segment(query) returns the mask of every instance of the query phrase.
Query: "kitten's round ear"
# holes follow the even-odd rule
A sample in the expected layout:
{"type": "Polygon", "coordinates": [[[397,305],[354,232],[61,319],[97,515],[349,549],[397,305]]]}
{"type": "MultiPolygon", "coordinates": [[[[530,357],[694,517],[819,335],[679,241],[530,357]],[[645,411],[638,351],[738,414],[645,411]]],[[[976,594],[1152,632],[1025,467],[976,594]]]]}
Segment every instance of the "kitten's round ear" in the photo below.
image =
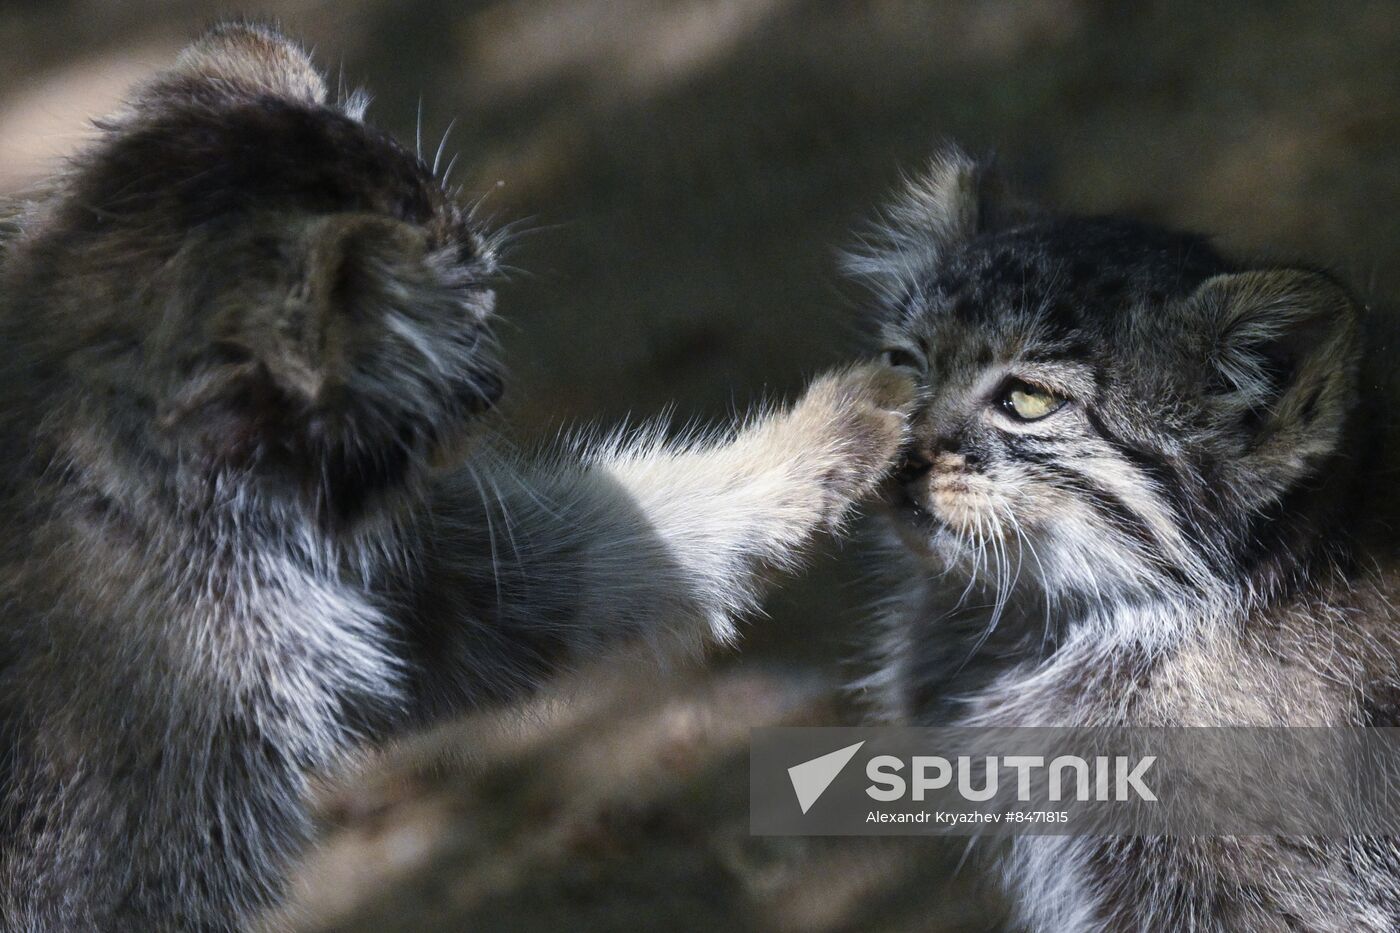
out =
{"type": "Polygon", "coordinates": [[[215,27],[182,51],[172,69],[163,76],[168,80],[192,79],[219,84],[230,90],[246,93],[272,95],[307,104],[317,105],[326,102],[327,90],[324,79],[303,48],[269,27],[247,23],[227,23],[215,27]]]}
{"type": "Polygon", "coordinates": [[[935,154],[924,173],[908,181],[893,201],[880,212],[860,247],[843,255],[843,269],[849,275],[870,285],[878,294],[895,295],[905,290],[914,278],[933,267],[942,253],[977,235],[1012,225],[1028,216],[1031,210],[1015,199],[989,159],[978,161],[956,146],[947,146],[935,154]]]}
{"type": "Polygon", "coordinates": [[[1018,211],[1007,186],[990,159],[976,160],[954,145],[937,152],[923,174],[907,182],[899,197],[887,212],[891,222],[911,237],[919,237],[932,244],[945,245],[964,240],[1004,225],[1018,211]]]}
{"type": "Polygon", "coordinates": [[[1359,307],[1347,290],[1328,275],[1303,269],[1275,269],[1214,276],[1202,284],[1191,299],[1205,316],[1211,335],[1211,377],[1206,389],[1223,424],[1243,433],[1245,457],[1263,479],[1294,480],[1337,447],[1345,418],[1355,399],[1358,358],[1359,307]]]}

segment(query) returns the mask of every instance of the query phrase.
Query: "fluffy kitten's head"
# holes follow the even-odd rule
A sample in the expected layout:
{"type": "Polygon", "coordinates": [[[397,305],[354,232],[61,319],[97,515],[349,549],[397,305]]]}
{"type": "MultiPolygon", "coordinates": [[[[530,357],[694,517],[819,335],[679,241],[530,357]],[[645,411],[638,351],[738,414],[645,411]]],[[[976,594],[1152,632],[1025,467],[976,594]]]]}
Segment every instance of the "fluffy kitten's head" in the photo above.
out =
{"type": "Polygon", "coordinates": [[[362,101],[329,102],[323,79],[302,50],[268,29],[237,25],[220,27],[194,44],[102,126],[102,140],[78,157],[29,216],[7,251],[3,285],[6,334],[17,342],[24,372],[12,379],[43,414],[54,456],[116,497],[160,483],[184,495],[207,496],[211,484],[310,505],[323,515],[350,516],[374,495],[409,483],[416,469],[444,451],[499,394],[500,382],[488,346],[494,247],[418,156],[362,122],[362,101]]]}
{"type": "Polygon", "coordinates": [[[909,465],[900,492],[905,537],[934,559],[968,568],[1015,562],[1053,594],[1096,595],[1238,589],[1251,572],[1280,565],[1260,552],[1295,546],[1279,533],[1281,519],[1334,459],[1355,394],[1357,309],[1349,295],[1328,276],[1300,268],[1241,268],[1219,256],[1203,238],[1111,218],[1078,218],[1038,213],[1015,205],[985,167],[955,151],[941,156],[888,213],[877,247],[850,259],[851,270],[871,282],[879,299],[881,336],[889,361],[917,372],[924,388],[909,465]]]}

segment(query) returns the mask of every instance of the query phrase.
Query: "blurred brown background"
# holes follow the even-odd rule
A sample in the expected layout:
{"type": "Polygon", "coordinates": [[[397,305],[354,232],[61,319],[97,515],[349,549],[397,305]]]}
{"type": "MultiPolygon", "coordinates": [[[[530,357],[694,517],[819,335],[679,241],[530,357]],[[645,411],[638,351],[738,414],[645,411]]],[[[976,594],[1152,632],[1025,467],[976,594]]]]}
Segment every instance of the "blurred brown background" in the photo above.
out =
{"type": "MultiPolygon", "coordinates": [[[[943,138],[998,157],[1027,194],[1071,209],[1124,212],[1213,232],[1235,250],[1328,264],[1376,301],[1400,291],[1400,95],[1400,6],[1382,2],[963,2],[768,0],[337,0],[298,0],[238,7],[198,0],[4,0],[0,19],[0,194],[21,191],[87,135],[85,120],[111,107],[128,85],[169,60],[202,25],[235,12],[273,19],[311,45],[330,74],[374,91],[370,119],[411,140],[421,102],[424,147],[431,151],[451,121],[456,180],[498,220],[525,222],[501,295],[502,333],[513,375],[507,411],[526,439],[581,421],[610,424],[675,409],[678,419],[714,423],[760,399],[791,394],[817,370],[855,353],[859,298],[838,282],[832,256],[873,206],[943,138]]],[[[815,571],[778,593],[741,659],[721,659],[721,672],[623,688],[596,685],[642,677],[636,664],[568,688],[572,704],[543,703],[528,716],[458,724],[397,752],[365,779],[327,794],[328,843],[299,881],[300,924],[309,929],[988,929],[998,918],[946,847],[754,840],[745,834],[745,743],[748,724],[838,721],[852,713],[831,695],[859,633],[860,563],[850,553],[820,557],[815,571]]]]}

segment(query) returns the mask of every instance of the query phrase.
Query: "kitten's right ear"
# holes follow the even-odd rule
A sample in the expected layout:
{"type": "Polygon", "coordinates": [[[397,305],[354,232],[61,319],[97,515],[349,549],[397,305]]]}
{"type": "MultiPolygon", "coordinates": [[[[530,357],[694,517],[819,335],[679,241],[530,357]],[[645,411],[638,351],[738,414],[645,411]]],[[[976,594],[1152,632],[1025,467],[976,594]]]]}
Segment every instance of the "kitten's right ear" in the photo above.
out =
{"type": "Polygon", "coordinates": [[[235,22],[216,26],[181,52],[174,66],[157,79],[156,89],[195,82],[209,85],[228,92],[256,96],[274,96],[309,105],[325,104],[328,89],[323,78],[304,49],[269,26],[235,22]]]}
{"type": "Polygon", "coordinates": [[[949,146],[936,153],[925,173],[908,181],[893,201],[883,209],[861,247],[846,253],[842,264],[847,274],[870,285],[877,293],[892,297],[901,294],[918,275],[930,269],[944,251],[977,235],[1013,224],[1024,218],[1029,211],[1015,200],[989,160],[976,160],[958,147],[949,146]]]}
{"type": "Polygon", "coordinates": [[[1191,300],[1204,316],[1212,342],[1208,350],[1213,374],[1206,385],[1219,420],[1243,445],[1237,460],[1246,471],[1249,488],[1265,498],[1297,480],[1335,449],[1357,390],[1359,306],[1349,292],[1329,275],[1310,270],[1286,268],[1217,275],[1203,282],[1191,300]]]}

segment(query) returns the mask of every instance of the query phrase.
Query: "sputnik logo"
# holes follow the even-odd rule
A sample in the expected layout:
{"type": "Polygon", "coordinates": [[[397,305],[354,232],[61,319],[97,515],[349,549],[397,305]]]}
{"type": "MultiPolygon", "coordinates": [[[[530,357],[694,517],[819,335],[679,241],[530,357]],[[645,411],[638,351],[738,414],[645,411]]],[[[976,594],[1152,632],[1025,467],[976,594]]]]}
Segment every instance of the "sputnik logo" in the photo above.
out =
{"type": "Polygon", "coordinates": [[[788,768],[788,772],[803,815],[810,809],[866,742],[862,741],[788,768]]]}

